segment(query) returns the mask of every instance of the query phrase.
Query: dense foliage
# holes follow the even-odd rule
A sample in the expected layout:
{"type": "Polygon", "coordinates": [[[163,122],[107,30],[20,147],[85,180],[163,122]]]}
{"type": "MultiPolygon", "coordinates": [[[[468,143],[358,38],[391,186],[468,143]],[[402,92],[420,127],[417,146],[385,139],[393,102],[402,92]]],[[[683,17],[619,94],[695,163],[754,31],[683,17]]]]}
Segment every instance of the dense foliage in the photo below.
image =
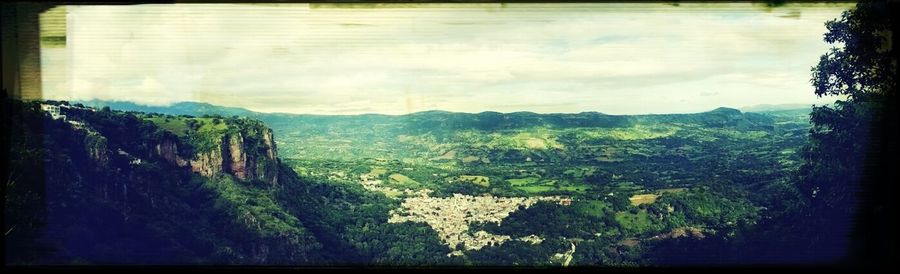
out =
{"type": "Polygon", "coordinates": [[[11,134],[9,177],[5,203],[6,259],[10,264],[131,264],[136,263],[167,264],[272,263],[307,264],[320,261],[315,251],[321,247],[306,231],[301,222],[284,212],[274,199],[266,184],[234,181],[231,177],[201,177],[165,161],[152,153],[152,147],[166,138],[172,138],[172,134],[133,114],[110,111],[73,110],[68,112],[69,121],[55,120],[39,112],[37,104],[6,101],[5,106],[11,113],[7,121],[11,134]],[[79,126],[71,121],[83,122],[79,126]]]}
{"type": "Polygon", "coordinates": [[[768,214],[739,237],[699,241],[681,240],[657,247],[653,254],[661,264],[707,264],[717,262],[733,264],[785,263],[796,264],[849,264],[863,266],[895,265],[896,247],[895,225],[888,217],[896,213],[896,203],[891,195],[895,192],[896,170],[889,167],[897,153],[896,136],[896,52],[892,46],[897,40],[892,34],[897,6],[889,1],[861,1],[855,9],[844,12],[840,18],[827,22],[824,40],[834,46],[812,69],[812,83],[818,96],[839,96],[843,98],[831,105],[813,107],[807,141],[801,150],[802,166],[795,174],[759,189],[767,196],[768,214]],[[689,250],[714,256],[682,256],[689,250]]]}
{"type": "MultiPolygon", "coordinates": [[[[892,25],[876,4],[865,3],[829,24],[825,41],[842,45],[824,56],[812,75],[817,94],[847,96],[833,106],[799,109],[743,113],[726,107],[695,114],[619,116],[599,113],[551,114],[486,112],[473,114],[432,111],[399,116],[375,115],[341,116],[266,114],[199,103],[182,103],[168,107],[146,107],[124,102],[84,101],[96,110],[77,103],[65,109],[68,121],[52,119],[34,102],[5,101],[11,153],[5,198],[6,261],[16,264],[65,264],[80,263],[364,265],[516,265],[537,266],[604,265],[611,266],[829,262],[843,254],[854,210],[860,208],[854,192],[874,192],[877,186],[863,184],[867,168],[886,154],[872,153],[870,148],[896,144],[880,138],[893,106],[883,103],[893,96],[893,48],[884,46],[885,26],[892,25]],[[399,210],[417,206],[406,202],[414,198],[488,202],[460,202],[428,213],[439,217],[465,211],[460,227],[449,228],[433,222],[395,221],[399,210]],[[497,221],[471,221],[493,205],[537,197],[549,199],[511,209],[497,221]],[[448,237],[493,237],[488,245],[448,245],[448,237]],[[275,175],[241,178],[236,174],[252,167],[275,175]],[[218,167],[233,164],[236,158],[246,166],[218,167]],[[278,136],[276,156],[271,130],[278,136]],[[459,229],[460,234],[445,235],[448,229],[459,229]]],[[[69,102],[42,102],[46,104],[69,106],[69,102]]]]}
{"type": "Polygon", "coordinates": [[[808,108],[745,112],[727,108],[692,114],[650,115],[610,115],[593,112],[567,114],[422,112],[405,115],[362,115],[348,116],[268,114],[189,101],[165,107],[143,106],[127,102],[4,101],[4,127],[11,133],[3,139],[9,146],[4,197],[5,258],[8,264],[229,264],[437,266],[593,266],[870,263],[885,264],[895,253],[894,225],[885,222],[895,211],[893,182],[897,175],[884,167],[896,154],[896,61],[892,31],[897,5],[867,0],[826,25],[825,41],[834,45],[811,71],[816,96],[841,96],[835,104],[808,108]],[[40,108],[44,105],[61,106],[67,119],[54,119],[40,108]]]}
{"type": "Polygon", "coordinates": [[[843,13],[842,17],[825,23],[828,30],[823,39],[835,47],[822,56],[817,66],[813,68],[812,81],[817,96],[835,95],[845,97],[833,106],[815,107],[811,115],[810,143],[803,153],[804,164],[801,169],[800,192],[809,204],[802,211],[802,218],[810,227],[808,244],[818,257],[840,257],[850,255],[850,260],[883,263],[889,255],[884,253],[891,249],[887,244],[893,233],[886,225],[873,225],[884,222],[883,215],[896,209],[895,203],[889,202],[892,187],[884,179],[896,176],[885,173],[886,164],[896,156],[896,95],[897,53],[893,46],[897,41],[892,34],[896,24],[897,4],[889,1],[862,1],[852,10],[843,13]],[[854,236],[858,239],[848,249],[854,236]],[[852,222],[860,225],[851,229],[852,222]]]}
{"type": "MultiPolygon", "coordinates": [[[[226,144],[229,134],[260,139],[260,123],[244,118],[205,114],[199,117],[80,108],[68,109],[69,120],[84,123],[80,126],[40,115],[35,103],[27,103],[19,114],[32,116],[60,134],[47,136],[25,129],[16,146],[18,155],[26,158],[28,148],[45,148],[50,155],[85,158],[57,174],[48,174],[47,183],[59,180],[81,183],[85,177],[104,192],[85,197],[82,204],[110,203],[104,214],[78,207],[66,213],[77,220],[92,220],[92,225],[122,227],[121,239],[86,235],[103,230],[61,217],[46,225],[39,222],[40,213],[27,216],[9,215],[19,223],[33,223],[28,231],[43,231],[29,237],[20,233],[21,244],[6,247],[36,250],[39,235],[57,235],[58,239],[92,239],[96,243],[46,241],[48,248],[73,248],[65,253],[48,250],[27,259],[10,257],[20,263],[72,262],[80,260],[87,263],[219,263],[407,265],[623,265],[654,263],[653,246],[686,236],[730,239],[756,222],[768,200],[752,191],[788,179],[784,176],[798,166],[794,152],[804,127],[801,116],[792,112],[746,113],[722,108],[705,114],[607,117],[607,126],[585,128],[582,116],[522,118],[549,122],[538,127],[510,115],[490,113],[453,118],[452,130],[427,125],[456,113],[426,113],[400,121],[382,121],[382,127],[398,126],[396,131],[359,131],[368,121],[332,117],[333,122],[281,124],[275,131],[300,133],[278,141],[279,147],[327,152],[312,158],[290,153],[278,168],[278,185],[255,180],[241,181],[228,174],[202,177],[159,156],[159,144],[176,141],[180,157],[190,160],[226,144]],[[403,189],[432,191],[432,197],[449,197],[458,194],[518,197],[561,195],[574,199],[570,207],[547,201],[515,211],[501,223],[471,223],[468,233],[483,232],[514,237],[537,237],[539,243],[512,241],[450,256],[454,248],[444,244],[429,224],[408,222],[392,223],[387,221],[404,199],[403,189]],[[349,146],[350,150],[333,150],[349,136],[351,144],[369,144],[402,150],[386,159],[366,151],[372,146],[349,146]],[[354,179],[362,176],[383,181],[384,189],[374,190],[354,179]],[[481,119],[503,119],[506,129],[482,128],[481,119]],[[64,145],[46,144],[72,133],[85,135],[64,145]],[[74,169],[100,163],[118,167],[114,169],[74,169]],[[630,200],[642,195],[654,200],[638,204],[630,200]],[[41,144],[25,144],[26,140],[46,140],[41,144]],[[53,227],[65,227],[75,231],[59,232],[53,227]],[[318,131],[308,125],[329,126],[318,131]],[[321,134],[339,134],[341,138],[325,137],[321,134]],[[139,252],[167,255],[140,256],[139,252]],[[86,151],[69,151],[72,146],[86,151]]],[[[9,206],[28,212],[41,212],[39,200],[56,195],[72,195],[86,191],[74,187],[45,194],[20,190],[10,192],[9,206]]],[[[36,124],[35,120],[12,119],[16,129],[36,124]]],[[[265,153],[264,147],[247,147],[248,152],[265,153]]],[[[61,210],[52,203],[46,209],[53,213],[61,210]]],[[[38,185],[46,178],[33,178],[30,184],[38,185]]],[[[588,113],[588,120],[606,116],[588,113]]]]}

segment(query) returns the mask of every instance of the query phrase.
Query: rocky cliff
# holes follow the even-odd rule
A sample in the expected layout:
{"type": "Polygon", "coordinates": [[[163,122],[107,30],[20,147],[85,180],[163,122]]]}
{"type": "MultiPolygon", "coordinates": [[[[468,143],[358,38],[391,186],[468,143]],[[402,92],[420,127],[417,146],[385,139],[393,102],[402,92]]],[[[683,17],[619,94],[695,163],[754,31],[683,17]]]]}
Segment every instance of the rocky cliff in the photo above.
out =
{"type": "Polygon", "coordinates": [[[85,132],[84,145],[89,157],[99,166],[104,166],[109,162],[108,144],[107,139],[103,136],[95,131],[88,129],[84,129],[85,132]]]}
{"type": "Polygon", "coordinates": [[[219,171],[233,175],[241,180],[250,180],[255,179],[274,184],[278,184],[277,157],[272,130],[266,127],[257,126],[222,136],[221,143],[221,152],[215,151],[205,158],[208,162],[191,161],[192,169],[196,172],[209,172],[210,168],[205,164],[212,164],[212,170],[219,171]]]}
{"type": "Polygon", "coordinates": [[[178,140],[175,138],[165,138],[154,146],[154,153],[162,158],[168,162],[176,165],[180,167],[188,166],[188,162],[181,157],[178,153],[179,149],[178,140]]]}
{"type": "Polygon", "coordinates": [[[154,154],[172,164],[181,167],[188,167],[194,172],[208,177],[225,174],[232,175],[241,181],[258,180],[274,185],[278,185],[278,173],[277,169],[278,159],[272,130],[260,123],[246,120],[239,122],[225,121],[225,130],[206,132],[205,136],[206,140],[183,138],[165,138],[154,146],[154,154]],[[190,153],[185,154],[184,144],[191,146],[191,142],[195,143],[190,153]],[[201,142],[206,142],[206,149],[199,149],[197,144],[201,142]]]}
{"type": "Polygon", "coordinates": [[[126,113],[106,110],[72,109],[67,111],[68,120],[56,119],[41,111],[37,102],[7,101],[3,107],[13,114],[3,122],[10,128],[10,164],[3,167],[10,170],[4,225],[6,248],[6,262],[12,265],[97,264],[181,265],[186,264],[279,264],[302,265],[321,261],[321,245],[302,220],[276,202],[278,190],[271,187],[293,185],[296,179],[279,166],[272,130],[261,122],[242,118],[168,116],[140,113],[126,113]]]}

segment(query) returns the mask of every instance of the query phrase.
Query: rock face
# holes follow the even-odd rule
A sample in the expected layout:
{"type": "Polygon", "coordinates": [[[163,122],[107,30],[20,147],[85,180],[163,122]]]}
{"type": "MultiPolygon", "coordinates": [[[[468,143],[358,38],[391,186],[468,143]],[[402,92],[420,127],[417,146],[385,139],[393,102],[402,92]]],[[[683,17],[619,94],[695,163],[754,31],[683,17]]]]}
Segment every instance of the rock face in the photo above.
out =
{"type": "Polygon", "coordinates": [[[172,163],[180,167],[187,166],[188,162],[181,157],[178,153],[178,143],[176,139],[172,138],[166,138],[161,142],[157,144],[154,148],[155,153],[160,156],[168,162],[172,163]]]}
{"type": "Polygon", "coordinates": [[[218,136],[213,137],[213,148],[207,151],[195,152],[188,161],[179,156],[179,143],[175,140],[165,140],[155,145],[155,153],[168,162],[179,167],[189,167],[194,172],[207,177],[224,174],[232,175],[241,181],[260,180],[273,185],[278,185],[278,159],[272,130],[263,125],[232,125],[239,129],[235,131],[227,131],[218,136]]]}
{"type": "Polygon", "coordinates": [[[103,136],[99,134],[94,131],[88,131],[84,139],[85,149],[87,152],[89,157],[93,160],[100,166],[104,166],[109,162],[108,146],[107,139],[103,136]]]}
{"type": "Polygon", "coordinates": [[[278,184],[277,171],[277,157],[273,134],[271,129],[264,127],[256,127],[243,131],[223,136],[222,143],[222,169],[223,172],[233,175],[241,180],[259,180],[274,184],[278,184]]]}
{"type": "Polygon", "coordinates": [[[228,146],[226,147],[228,151],[228,158],[224,159],[228,162],[227,169],[233,175],[242,180],[247,180],[247,155],[244,149],[244,139],[241,133],[237,133],[228,137],[228,146]]]}
{"type": "Polygon", "coordinates": [[[223,160],[222,157],[222,149],[218,149],[208,152],[204,153],[196,154],[190,162],[191,170],[204,176],[210,177],[224,172],[222,165],[223,160]]]}

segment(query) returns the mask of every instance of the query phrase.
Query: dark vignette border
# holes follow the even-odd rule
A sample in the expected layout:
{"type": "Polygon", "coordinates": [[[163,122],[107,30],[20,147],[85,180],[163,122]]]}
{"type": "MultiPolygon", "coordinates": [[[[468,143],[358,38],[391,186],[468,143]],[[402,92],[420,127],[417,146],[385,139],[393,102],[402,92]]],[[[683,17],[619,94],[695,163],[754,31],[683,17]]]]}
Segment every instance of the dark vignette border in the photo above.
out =
{"type": "MultiPolygon", "coordinates": [[[[793,265],[775,266],[780,270],[790,271],[805,270],[817,271],[826,270],[846,271],[859,268],[876,269],[896,269],[898,265],[898,230],[895,224],[897,211],[897,186],[900,182],[897,165],[898,146],[897,109],[897,93],[892,91],[885,103],[884,121],[874,127],[869,149],[874,153],[864,163],[865,169],[860,187],[860,206],[854,226],[854,244],[847,258],[830,265],[793,265]]],[[[858,1],[792,1],[778,0],[756,1],[680,1],[676,0],[664,1],[640,0],[622,1],[563,1],[543,0],[480,1],[466,0],[445,1],[401,0],[363,1],[359,0],[310,0],[306,1],[272,0],[243,1],[238,0],[146,0],[142,1],[65,1],[43,2],[31,1],[0,4],[2,10],[3,98],[10,98],[19,87],[19,63],[23,61],[21,57],[28,54],[39,54],[39,47],[29,46],[19,39],[19,33],[25,29],[36,27],[38,14],[57,5],[116,5],[194,3],[662,3],[671,4],[705,2],[744,2],[763,3],[772,6],[801,2],[853,3],[858,1]]],[[[18,271],[67,270],[136,271],[196,270],[235,271],[257,270],[272,271],[342,270],[347,271],[359,270],[352,267],[322,268],[255,266],[144,266],[137,267],[117,266],[45,266],[13,267],[7,266],[4,258],[4,269],[18,271]]],[[[619,272],[645,271],[650,272],[683,271],[692,273],[708,271],[713,272],[727,272],[742,270],[754,272],[768,270],[774,266],[752,266],[711,267],[701,268],[660,268],[654,267],[634,269],[607,268],[573,268],[569,271],[592,271],[597,270],[619,272]]],[[[3,146],[3,155],[8,155],[10,150],[8,119],[10,109],[2,108],[0,112],[4,118],[0,142],[3,146]]],[[[892,14],[900,14],[898,0],[881,0],[875,2],[884,2],[892,14]]],[[[0,174],[6,177],[9,158],[4,156],[0,161],[0,174]]],[[[420,270],[433,271],[439,269],[425,268],[406,268],[400,270],[420,270]]],[[[441,271],[459,271],[471,268],[442,268],[441,271]]],[[[897,46],[898,36],[892,35],[892,44],[897,46]]],[[[2,192],[6,194],[6,184],[1,184],[2,192]]],[[[372,267],[376,271],[389,269],[381,267],[372,267]]],[[[503,268],[485,268],[485,270],[499,270],[503,268]]],[[[897,60],[895,49],[893,59],[897,60]]]]}

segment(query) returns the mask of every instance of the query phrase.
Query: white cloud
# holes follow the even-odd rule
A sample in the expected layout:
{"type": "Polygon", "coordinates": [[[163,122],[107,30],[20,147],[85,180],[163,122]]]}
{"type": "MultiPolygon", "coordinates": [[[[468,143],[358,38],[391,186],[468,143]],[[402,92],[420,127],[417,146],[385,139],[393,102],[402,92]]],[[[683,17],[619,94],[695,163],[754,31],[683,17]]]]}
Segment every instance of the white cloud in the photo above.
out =
{"type": "Polygon", "coordinates": [[[400,113],[430,109],[476,112],[487,110],[557,112],[595,111],[621,113],[701,111],[724,105],[740,106],[760,104],[810,102],[817,101],[808,83],[809,69],[828,47],[821,39],[826,20],[836,17],[851,4],[791,6],[769,10],[741,2],[737,4],[684,4],[678,7],[655,4],[575,4],[487,6],[469,5],[391,9],[308,9],[308,5],[262,6],[240,5],[175,5],[81,6],[71,9],[68,54],[47,54],[54,64],[44,69],[67,68],[72,77],[45,77],[46,97],[117,99],[157,104],[194,100],[266,111],[309,113],[400,113]]]}

